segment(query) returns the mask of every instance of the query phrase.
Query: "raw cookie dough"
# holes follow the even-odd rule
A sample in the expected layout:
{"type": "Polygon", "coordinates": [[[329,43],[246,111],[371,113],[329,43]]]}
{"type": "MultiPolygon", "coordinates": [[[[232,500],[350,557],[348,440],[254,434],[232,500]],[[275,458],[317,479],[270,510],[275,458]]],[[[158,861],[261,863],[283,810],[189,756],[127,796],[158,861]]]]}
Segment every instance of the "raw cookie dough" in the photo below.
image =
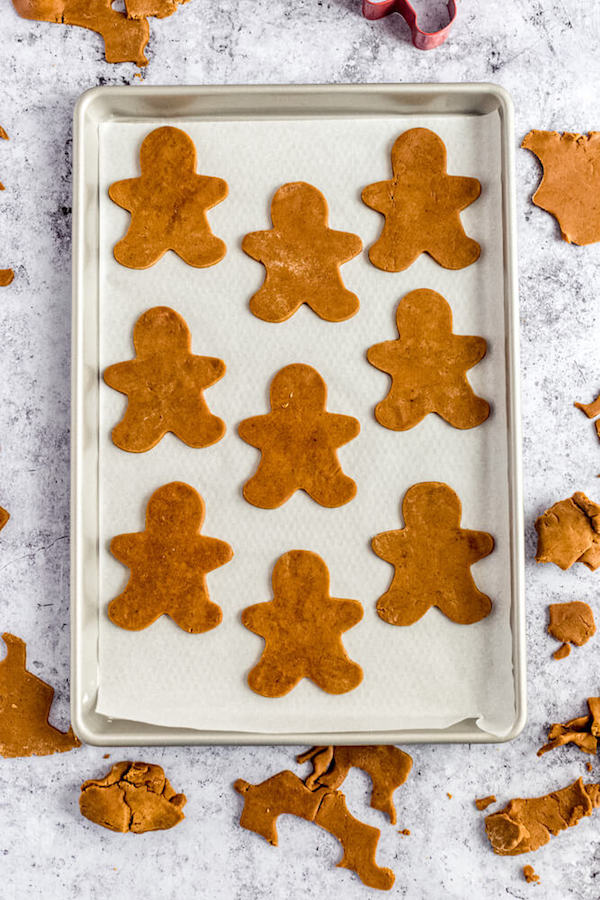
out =
{"type": "Polygon", "coordinates": [[[397,747],[385,745],[374,746],[317,746],[297,756],[298,763],[311,762],[314,771],[305,779],[305,783],[312,791],[321,786],[335,791],[342,783],[352,767],[360,768],[370,776],[372,782],[371,807],[381,811],[389,817],[391,824],[396,824],[396,812],[393,802],[394,791],[407,780],[412,767],[412,758],[397,747]]]}
{"type": "Polygon", "coordinates": [[[493,537],[486,532],[461,529],[461,503],[456,493],[446,484],[435,482],[415,484],[407,492],[402,503],[402,513],[405,524],[404,528],[378,534],[372,539],[372,547],[375,554],[396,568],[390,588],[377,600],[377,611],[380,618],[392,625],[411,625],[420,619],[432,606],[436,606],[452,621],[465,625],[477,622],[489,615],[493,604],[490,598],[478,590],[470,572],[470,566],[491,553],[494,547],[493,537]]]}
{"type": "Polygon", "coordinates": [[[532,151],[538,158],[543,168],[542,180],[533,198],[533,203],[553,215],[557,220],[564,240],[570,243],[584,245],[600,241],[600,205],[597,198],[600,193],[600,132],[591,132],[587,135],[581,134],[533,130],[525,136],[521,146],[532,151]]]}
{"type": "Polygon", "coordinates": [[[132,19],[139,19],[147,17],[153,17],[162,18],[170,16],[177,11],[179,4],[183,4],[189,2],[189,0],[125,0],[128,17],[132,19]]]}
{"type": "Polygon", "coordinates": [[[549,604],[549,613],[550,619],[548,627],[548,633],[562,643],[562,647],[554,654],[555,658],[562,658],[569,655],[571,643],[582,647],[595,633],[596,629],[592,610],[587,603],[576,601],[572,602],[549,604]]]}
{"type": "MultiPolygon", "coordinates": [[[[0,269],[0,287],[8,286],[14,279],[14,271],[11,269],[0,269]]],[[[7,140],[9,139],[8,135],[2,126],[0,126],[0,139],[7,140]]],[[[4,186],[0,181],[0,191],[4,190],[4,186]]]]}
{"type": "Polygon", "coordinates": [[[476,807],[479,811],[483,811],[491,805],[496,802],[496,795],[490,795],[483,798],[476,799],[475,802],[476,807]]]}
{"type": "Polygon", "coordinates": [[[486,342],[483,338],[453,334],[451,307],[441,295],[432,290],[420,289],[407,294],[397,305],[396,320],[399,338],[374,345],[367,352],[368,361],[375,367],[391,375],[392,381],[388,396],[376,406],[375,417],[380,424],[389,429],[403,431],[412,428],[430,413],[436,413],[455,428],[468,429],[479,425],[489,417],[490,405],[475,394],[466,377],[466,372],[480,361],[486,353],[486,342]]]}
{"type": "Polygon", "coordinates": [[[523,875],[527,883],[540,883],[540,877],[535,872],[531,865],[527,865],[523,867],[523,875]]]}
{"type": "Polygon", "coordinates": [[[144,452],[155,446],[167,432],[171,432],[188,445],[195,448],[206,447],[219,441],[225,432],[224,422],[210,413],[202,392],[223,377],[226,368],[223,360],[191,354],[191,335],[185,320],[169,307],[155,307],[142,314],[134,326],[133,339],[136,359],[109,366],[103,374],[106,384],[128,396],[127,410],[122,420],[112,429],[112,438],[115,445],[129,452],[144,452]]]}
{"type": "Polygon", "coordinates": [[[357,296],[344,287],[339,266],[357,256],[362,251],[362,240],[354,234],[332,230],[328,226],[328,207],[324,196],[312,185],[302,182],[284,184],[275,194],[271,204],[272,230],[247,233],[241,246],[246,254],[264,265],[266,272],[264,284],[250,300],[250,309],[255,316],[269,322],[282,322],[288,319],[305,303],[320,317],[333,323],[348,319],[358,311],[359,303],[357,296]]]}
{"type": "Polygon", "coordinates": [[[600,735],[600,697],[591,697],[587,699],[589,714],[572,719],[564,724],[558,723],[551,725],[548,734],[548,742],[537,751],[537,755],[541,756],[547,752],[561,746],[572,743],[584,752],[592,754],[597,753],[597,739],[600,735]]]}
{"type": "Polygon", "coordinates": [[[106,60],[110,63],[133,62],[140,66],[146,66],[148,61],[143,53],[149,38],[149,28],[147,20],[131,20],[123,13],[112,8],[112,0],[13,0],[13,6],[20,17],[27,19],[69,25],[80,26],[96,32],[104,39],[106,60]]]}
{"type": "Polygon", "coordinates": [[[480,182],[474,178],[447,175],[447,160],[446,147],[437,134],[425,128],[415,128],[405,132],[397,138],[392,149],[393,180],[371,184],[362,191],[362,199],[366,205],[383,214],[386,220],[381,236],[368,252],[372,265],[389,272],[397,272],[407,268],[425,251],[443,267],[449,269],[460,269],[473,263],[480,257],[480,245],[466,235],[459,214],[479,197],[481,190],[480,182]]]}
{"type": "Polygon", "coordinates": [[[338,839],[342,845],[344,852],[342,859],[337,865],[355,872],[365,885],[382,890],[389,890],[394,882],[394,874],[390,869],[379,867],[375,861],[376,849],[380,834],[380,830],[356,820],[348,811],[343,793],[322,788],[312,791],[292,772],[285,770],[257,785],[252,785],[240,778],[234,784],[235,790],[244,797],[244,806],[240,821],[241,826],[262,836],[272,845],[277,846],[278,840],[276,822],[280,814],[292,814],[318,825],[338,839]]]}
{"type": "Polygon", "coordinates": [[[316,553],[300,550],[292,550],[280,557],[275,564],[272,576],[273,600],[248,607],[242,611],[242,622],[246,628],[264,638],[265,645],[260,661],[248,674],[248,684],[253,691],[265,697],[280,697],[292,690],[301,679],[308,678],[324,691],[334,694],[345,693],[357,687],[364,676],[360,666],[349,658],[342,644],[342,633],[355,626],[363,617],[363,607],[358,600],[333,598],[329,593],[329,573],[325,563],[316,553]]]}
{"type": "Polygon", "coordinates": [[[518,798],[511,800],[503,810],[488,815],[485,820],[486,832],[494,852],[500,855],[516,855],[534,851],[549,842],[551,836],[555,836],[567,828],[578,824],[581,818],[590,816],[594,808],[600,805],[600,785],[594,784],[584,785],[580,777],[571,785],[542,797],[529,799],[518,798]]]}
{"type": "Polygon", "coordinates": [[[10,514],[4,508],[0,507],[0,532],[4,528],[10,518],[10,514]]]}
{"type": "Polygon", "coordinates": [[[41,756],[68,751],[80,746],[80,742],[74,734],[72,728],[65,734],[49,724],[48,718],[54,695],[53,688],[26,669],[26,645],[20,638],[6,632],[2,636],[7,649],[6,657],[0,661],[0,755],[4,757],[16,757],[41,756]]]}
{"type": "MultiPolygon", "coordinates": [[[[589,419],[600,415],[600,394],[595,400],[588,404],[583,404],[575,401],[574,406],[583,411],[589,419]]],[[[600,417],[595,423],[595,429],[598,437],[600,440],[600,417]]]]}
{"type": "Polygon", "coordinates": [[[576,562],[583,563],[593,571],[600,566],[600,506],[591,501],[581,492],[576,492],[572,497],[556,503],[540,516],[536,521],[535,526],[538,536],[536,559],[538,563],[552,562],[564,570],[568,569],[576,562]]]}
{"type": "Polygon", "coordinates": [[[210,600],[205,575],[230,561],[234,553],[229,543],[199,534],[205,515],[204,501],[198,492],[189,485],[181,482],[172,482],[157,489],[149,499],[146,515],[146,527],[143,532],[118,535],[111,540],[110,549],[115,558],[131,570],[129,580],[123,592],[109,603],[108,614],[113,624],[128,630],[142,630],[164,614],[170,616],[179,627],[192,634],[202,633],[217,627],[223,618],[221,608],[210,600]]]}
{"type": "Polygon", "coordinates": [[[261,459],[257,471],[244,486],[243,495],[248,502],[257,507],[271,509],[281,506],[300,488],[322,506],[338,507],[352,500],[356,493],[356,483],[342,471],[336,450],[356,437],[360,430],[360,423],[353,417],[328,413],[326,409],[327,389],[325,382],[318,372],[309,365],[293,364],[281,369],[273,378],[270,389],[271,413],[243,420],[237,428],[242,440],[261,451],[261,459]]]}
{"type": "Polygon", "coordinates": [[[185,794],[176,794],[160,766],[141,762],[122,761],[115,764],[104,778],[88,780],[83,783],[79,802],[81,814],[96,824],[116,832],[126,832],[141,833],[172,828],[184,818],[183,810],[186,800],[185,794]]]}
{"type": "Polygon", "coordinates": [[[141,176],[116,182],[109,187],[109,195],[114,203],[131,213],[131,221],[125,237],[114,246],[114,257],[121,265],[135,269],[147,269],[157,262],[171,249],[188,265],[200,268],[212,266],[222,260],[226,252],[226,244],[212,233],[205,213],[228,196],[228,184],[220,178],[196,174],[197,156],[194,142],[183,130],[165,125],[146,135],[140,150],[141,176]]]}

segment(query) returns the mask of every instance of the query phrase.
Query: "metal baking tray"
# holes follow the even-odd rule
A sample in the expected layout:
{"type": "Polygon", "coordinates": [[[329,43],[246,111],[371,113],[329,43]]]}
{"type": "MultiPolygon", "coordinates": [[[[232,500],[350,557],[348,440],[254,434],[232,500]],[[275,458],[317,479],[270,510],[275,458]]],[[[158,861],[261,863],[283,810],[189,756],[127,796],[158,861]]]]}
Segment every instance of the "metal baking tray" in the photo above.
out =
{"type": "Polygon", "coordinates": [[[97,745],[256,744],[319,744],[455,742],[496,742],[514,739],[524,727],[526,716],[523,513],[522,508],[520,400],[519,391],[518,317],[514,174],[514,125],[511,99],[501,87],[485,84],[391,84],[379,85],[300,86],[140,87],[96,88],[84,93],[77,103],[74,121],[73,224],[71,557],[71,712],[74,729],[83,741],[97,745]],[[108,718],[97,713],[99,613],[101,606],[99,578],[99,343],[99,124],[107,121],[156,119],[190,121],[356,117],[410,115],[422,114],[479,116],[496,111],[500,121],[502,173],[502,209],[508,465],[507,489],[510,518],[510,615],[516,716],[509,733],[500,738],[484,731],[470,718],[443,729],[315,733],[273,733],[190,730],[108,718]]]}

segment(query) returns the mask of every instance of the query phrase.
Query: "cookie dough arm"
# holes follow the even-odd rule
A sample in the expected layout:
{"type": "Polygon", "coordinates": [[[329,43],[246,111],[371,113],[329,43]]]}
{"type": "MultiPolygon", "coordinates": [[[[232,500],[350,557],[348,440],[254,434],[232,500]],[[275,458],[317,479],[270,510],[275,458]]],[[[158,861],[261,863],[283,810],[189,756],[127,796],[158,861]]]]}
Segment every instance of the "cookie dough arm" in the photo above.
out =
{"type": "Polygon", "coordinates": [[[466,530],[462,533],[468,542],[468,554],[470,559],[475,562],[491,554],[494,548],[494,540],[491,534],[482,531],[466,530]]]}
{"type": "Polygon", "coordinates": [[[372,184],[364,188],[361,196],[364,203],[371,208],[385,215],[391,210],[393,203],[391,192],[391,181],[383,181],[381,182],[372,184]]]}
{"type": "Polygon", "coordinates": [[[115,182],[110,186],[108,191],[110,199],[116,204],[126,210],[131,212],[135,203],[136,195],[140,180],[139,178],[132,178],[115,182]]]}
{"type": "Polygon", "coordinates": [[[232,559],[233,553],[231,546],[226,542],[221,540],[209,537],[201,537],[202,544],[201,547],[202,551],[204,571],[209,572],[224,565],[232,559]]]}
{"type": "Polygon", "coordinates": [[[350,260],[357,256],[363,248],[363,243],[360,237],[352,233],[337,231],[331,231],[329,237],[330,240],[329,249],[335,263],[341,264],[350,260]]]}
{"type": "Polygon", "coordinates": [[[357,419],[353,417],[336,414],[327,414],[326,419],[326,427],[334,445],[338,447],[343,445],[356,438],[360,431],[360,425],[357,419]]]}
{"type": "Polygon", "coordinates": [[[246,235],[242,242],[242,250],[249,256],[257,261],[262,262],[266,258],[274,233],[273,231],[257,231],[246,235]]]}
{"type": "Polygon", "coordinates": [[[364,611],[361,603],[356,600],[349,599],[331,598],[335,601],[331,609],[332,615],[332,626],[344,631],[348,630],[356,625],[363,617],[364,611]]]}
{"type": "Polygon", "coordinates": [[[372,548],[375,554],[386,562],[393,564],[398,555],[405,540],[405,534],[398,530],[393,530],[376,535],[372,540],[372,548]]]}
{"type": "Polygon", "coordinates": [[[128,394],[135,389],[140,387],[140,367],[137,360],[131,360],[109,366],[104,372],[103,377],[106,384],[110,387],[124,394],[128,394]]]}
{"type": "Polygon", "coordinates": [[[388,374],[392,375],[393,371],[390,367],[390,352],[396,349],[397,341],[387,341],[371,346],[367,351],[367,356],[368,362],[376,368],[388,374]]]}
{"type": "Polygon", "coordinates": [[[131,559],[132,555],[137,553],[141,541],[144,540],[144,533],[129,533],[115,536],[110,543],[110,551],[115,558],[128,567],[131,559]]]}
{"type": "Polygon", "coordinates": [[[203,356],[194,356],[191,361],[192,370],[198,382],[203,389],[214,384],[222,378],[226,371],[226,365],[222,359],[203,356]]]}
{"type": "Polygon", "coordinates": [[[273,430],[270,415],[267,414],[246,419],[239,423],[238,428],[238,433],[241,439],[252,446],[260,449],[270,437],[273,430]]]}
{"type": "Polygon", "coordinates": [[[481,184],[476,178],[457,176],[449,176],[448,204],[460,211],[464,209],[474,202],[480,196],[481,190],[481,184]]]}
{"type": "Polygon", "coordinates": [[[477,336],[472,336],[454,335],[453,341],[455,354],[458,361],[463,365],[470,368],[477,364],[486,355],[487,349],[487,343],[484,338],[477,336]]]}
{"type": "Polygon", "coordinates": [[[242,623],[247,629],[260,636],[264,637],[273,616],[273,601],[254,604],[242,610],[241,619],[242,623]]]}
{"type": "Polygon", "coordinates": [[[205,208],[209,209],[221,202],[228,196],[228,185],[226,181],[218,177],[204,176],[198,176],[202,182],[202,195],[205,208]]]}

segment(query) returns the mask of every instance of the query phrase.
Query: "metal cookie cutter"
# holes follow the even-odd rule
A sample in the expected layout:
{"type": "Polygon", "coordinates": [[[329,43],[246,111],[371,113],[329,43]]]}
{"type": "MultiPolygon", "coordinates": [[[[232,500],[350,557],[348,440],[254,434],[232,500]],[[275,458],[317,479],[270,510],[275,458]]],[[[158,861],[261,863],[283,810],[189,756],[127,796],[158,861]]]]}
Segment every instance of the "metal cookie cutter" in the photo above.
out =
{"type": "Polygon", "coordinates": [[[412,41],[415,47],[421,50],[431,50],[442,44],[447,38],[457,14],[457,0],[448,0],[447,5],[449,17],[449,22],[445,27],[435,32],[425,32],[419,27],[417,13],[409,0],[363,0],[362,13],[368,20],[375,20],[397,11],[405,20],[411,29],[412,41]]]}

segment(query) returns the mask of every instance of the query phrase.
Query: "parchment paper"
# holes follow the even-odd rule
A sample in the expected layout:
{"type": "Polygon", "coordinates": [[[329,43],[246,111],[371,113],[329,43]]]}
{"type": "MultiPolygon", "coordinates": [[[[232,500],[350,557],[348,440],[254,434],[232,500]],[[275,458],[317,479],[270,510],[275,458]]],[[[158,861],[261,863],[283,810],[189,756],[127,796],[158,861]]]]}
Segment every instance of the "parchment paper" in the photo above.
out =
{"type": "Polygon", "coordinates": [[[155,305],[170,305],[184,316],[192,332],[194,353],[219,357],[227,363],[227,376],[204,394],[212,411],[227,422],[226,438],[210,448],[192,450],[169,434],[148,454],[130,454],[113,447],[109,433],[125,410],[126,398],[102,384],[100,426],[100,624],[98,713],[167,726],[267,732],[441,728],[467,717],[477,717],[481,728],[499,736],[508,731],[515,716],[509,616],[510,591],[501,197],[500,122],[495,112],[485,117],[419,116],[393,118],[268,121],[106,123],[100,126],[101,241],[100,338],[101,367],[133,357],[132,328],[139,314],[155,305]],[[330,227],[360,234],[367,249],[380,232],[383,218],[360,202],[363,186],[390,177],[390,149],[397,134],[417,125],[433,128],[447,144],[450,174],[475,176],[482,182],[482,195],[462,216],[465,229],[483,245],[480,261],[461,271],[446,271],[424,255],[404,273],[390,274],[375,269],[364,254],[342,267],[345,284],[361,298],[360,313],[343,324],[324,323],[305,306],[285,324],[267,324],[250,315],[247,301],[263,282],[264,268],[241,252],[240,243],[247,232],[271,227],[268,208],[275,188],[288,181],[306,180],[324,192],[330,207],[330,227]],[[207,577],[211,598],[223,608],[223,624],[209,633],[189,636],[165,616],[143,631],[129,632],[112,625],[106,614],[107,603],[123,589],[130,574],[107,550],[115,534],[143,530],[146,501],[157,487],[173,480],[183,480],[197,488],[207,502],[204,533],[230,542],[235,559],[207,577]],[[305,680],[283,699],[265,699],[250,691],[244,677],[260,657],[264,641],[240,625],[242,608],[271,598],[271,570],[278,556],[294,547],[318,552],[329,566],[332,596],[360,599],[365,618],[343,637],[348,654],[364,668],[363,684],[346,695],[329,696],[305,680]],[[404,493],[414,483],[429,480],[448,482],[463,503],[463,527],[491,531],[497,544],[492,555],[472,568],[477,585],[493,599],[492,615],[476,625],[459,627],[433,608],[412,627],[392,627],[378,618],[374,604],[389,584],[394,569],[371,553],[370,540],[375,533],[401,527],[400,506],[404,493]],[[362,434],[338,452],[344,469],[358,484],[357,498],[339,509],[323,509],[300,492],[278,510],[258,510],[244,501],[240,489],[257,465],[260,453],[237,438],[236,427],[242,418],[268,412],[268,387],[273,374],[291,361],[314,365],[328,383],[328,410],[358,417],[362,434]],[[139,144],[151,129],[165,123],[182,126],[197,143],[199,172],[227,179],[230,197],[209,213],[210,226],[228,245],[223,262],[205,270],[190,268],[172,253],[147,271],[131,271],[115,263],[111,248],[127,229],[129,215],[110,201],[106,190],[113,181],[139,175],[139,144]],[[452,306],[455,332],[485,336],[488,354],[468,375],[475,390],[493,404],[489,421],[470,431],[455,430],[433,414],[405,434],[388,431],[375,422],[373,408],[389,389],[389,377],[369,365],[364,354],[371,344],[396,338],[395,305],[410,290],[427,287],[439,291],[452,306]]]}

